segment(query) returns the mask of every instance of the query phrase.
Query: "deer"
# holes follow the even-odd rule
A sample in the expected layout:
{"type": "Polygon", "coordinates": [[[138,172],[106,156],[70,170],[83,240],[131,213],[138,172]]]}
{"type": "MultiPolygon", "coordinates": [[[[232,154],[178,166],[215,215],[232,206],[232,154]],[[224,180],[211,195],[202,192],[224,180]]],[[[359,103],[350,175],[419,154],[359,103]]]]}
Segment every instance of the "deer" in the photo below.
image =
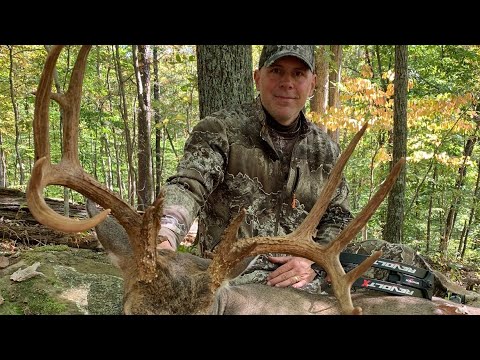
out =
{"type": "Polygon", "coordinates": [[[367,128],[368,123],[364,124],[340,156],[330,173],[328,181],[313,208],[296,230],[285,236],[268,236],[237,239],[237,231],[245,216],[244,208],[231,221],[224,233],[213,259],[207,259],[188,253],[157,248],[163,200],[163,193],[141,214],[115,193],[86,172],[80,163],[78,153],[78,133],[82,87],[90,45],[83,45],[78,52],[66,94],[51,93],[54,68],[63,47],[57,44],[49,51],[36,93],[33,126],[35,154],[35,162],[27,189],[27,202],[32,215],[43,225],[65,232],[80,232],[95,228],[98,238],[113,263],[120,268],[124,282],[123,314],[303,314],[435,314],[480,313],[480,309],[465,306],[442,299],[427,300],[419,298],[381,295],[374,291],[352,293],[352,284],[382,255],[380,251],[374,253],[355,268],[346,273],[339,260],[339,254],[370,219],[391,189],[405,162],[404,158],[400,159],[370,201],[329,245],[320,245],[313,240],[315,229],[326,209],[341,179],[344,167],[367,128]],[[230,285],[229,280],[242,271],[249,257],[267,252],[278,252],[308,258],[323,268],[331,279],[333,295],[316,295],[292,288],[280,288],[259,284],[230,285]],[[91,218],[79,220],[63,216],[49,208],[42,193],[47,185],[61,185],[74,190],[101,206],[105,210],[97,211],[94,205],[86,205],[91,218]],[[64,110],[63,150],[61,160],[56,164],[51,164],[49,137],[49,107],[52,99],[64,110]]]}

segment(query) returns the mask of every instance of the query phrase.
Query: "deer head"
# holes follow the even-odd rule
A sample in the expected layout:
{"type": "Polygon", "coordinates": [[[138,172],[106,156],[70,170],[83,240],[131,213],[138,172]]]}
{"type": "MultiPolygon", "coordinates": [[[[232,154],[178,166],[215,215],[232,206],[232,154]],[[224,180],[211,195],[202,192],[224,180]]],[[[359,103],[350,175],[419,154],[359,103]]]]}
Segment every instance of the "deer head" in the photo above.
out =
{"type": "Polygon", "coordinates": [[[66,94],[51,94],[53,71],[62,46],[54,46],[48,54],[36,95],[34,122],[35,163],[27,190],[27,200],[31,212],[40,223],[64,232],[75,232],[84,231],[100,224],[111,212],[125,230],[128,241],[120,246],[103,245],[118,257],[118,266],[122,269],[125,283],[124,311],[128,314],[135,313],[211,313],[217,290],[241,260],[247,256],[270,252],[279,252],[308,258],[317,263],[329,273],[341,313],[347,314],[362,314],[362,308],[353,306],[350,291],[352,284],[382,253],[377,252],[353,270],[345,274],[338,255],[368,221],[391,189],[405,161],[401,159],[395,166],[376,194],[354,220],[329,245],[323,246],[312,241],[316,226],[323,215],[340,181],[343,169],[358,142],[367,128],[367,124],[356,134],[333,168],[321,195],[305,220],[294,232],[286,236],[274,237],[259,237],[237,240],[237,231],[245,215],[244,209],[235,217],[225,232],[212,262],[188,254],[156,249],[158,231],[160,227],[159,217],[162,213],[163,196],[159,196],[153,204],[141,215],[127,203],[83,170],[78,157],[78,129],[82,86],[88,52],[92,46],[81,46],[66,94]],[[80,221],[63,217],[48,207],[43,196],[43,188],[51,184],[67,186],[99,204],[106,210],[87,220],[80,221]],[[56,101],[64,112],[63,155],[58,165],[50,162],[49,136],[49,109],[50,99],[56,101]]]}

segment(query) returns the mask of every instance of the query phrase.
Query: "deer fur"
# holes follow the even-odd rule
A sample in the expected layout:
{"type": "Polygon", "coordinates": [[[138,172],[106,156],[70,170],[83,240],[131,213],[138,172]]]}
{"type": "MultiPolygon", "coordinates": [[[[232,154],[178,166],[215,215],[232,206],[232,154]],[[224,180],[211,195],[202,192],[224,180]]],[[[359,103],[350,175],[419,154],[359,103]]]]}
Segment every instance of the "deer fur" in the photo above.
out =
{"type": "MultiPolygon", "coordinates": [[[[223,315],[332,315],[341,314],[336,298],[331,295],[316,295],[290,287],[284,288],[273,287],[261,284],[229,285],[228,280],[223,283],[214,294],[209,291],[210,278],[207,270],[212,261],[188,253],[165,250],[158,250],[156,257],[166,264],[164,268],[167,274],[160,274],[154,285],[142,288],[130,279],[135,279],[132,262],[133,256],[127,233],[113,217],[109,217],[95,227],[97,237],[112,262],[123,271],[125,282],[125,290],[124,313],[129,314],[200,314],[223,315]]],[[[463,305],[435,297],[431,300],[405,296],[394,296],[371,290],[360,290],[352,295],[352,300],[364,310],[364,314],[379,315],[443,315],[480,314],[480,308],[463,305]]],[[[86,203],[88,216],[93,216],[99,213],[95,204],[88,199],[86,203]]],[[[248,263],[244,262],[231,273],[240,273],[248,263]]]]}

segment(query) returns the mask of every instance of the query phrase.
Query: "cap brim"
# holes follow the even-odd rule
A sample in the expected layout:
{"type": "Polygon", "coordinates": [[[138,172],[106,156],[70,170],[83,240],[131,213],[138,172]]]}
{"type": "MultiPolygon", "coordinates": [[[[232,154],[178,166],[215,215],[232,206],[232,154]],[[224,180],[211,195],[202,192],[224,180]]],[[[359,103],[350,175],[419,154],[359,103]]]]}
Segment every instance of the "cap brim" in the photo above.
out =
{"type": "Polygon", "coordinates": [[[264,66],[267,67],[271,66],[275,61],[282,57],[289,56],[293,56],[298,58],[304,62],[313,73],[315,71],[314,70],[312,66],[311,66],[306,58],[302,56],[297,53],[289,51],[284,51],[286,52],[280,52],[273,55],[266,61],[265,60],[264,66]]]}

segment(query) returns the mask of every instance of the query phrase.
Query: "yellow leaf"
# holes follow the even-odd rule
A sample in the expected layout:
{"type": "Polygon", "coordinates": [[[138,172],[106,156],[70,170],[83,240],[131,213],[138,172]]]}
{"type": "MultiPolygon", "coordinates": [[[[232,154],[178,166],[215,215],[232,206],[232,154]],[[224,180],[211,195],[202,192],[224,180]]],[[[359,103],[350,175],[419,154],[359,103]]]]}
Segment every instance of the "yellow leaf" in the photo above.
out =
{"type": "Polygon", "coordinates": [[[373,72],[370,65],[366,64],[364,64],[361,68],[360,73],[362,77],[367,78],[373,78],[373,72]]]}
{"type": "Polygon", "coordinates": [[[386,96],[390,98],[394,95],[394,87],[393,83],[391,83],[387,85],[387,87],[386,96]]]}

